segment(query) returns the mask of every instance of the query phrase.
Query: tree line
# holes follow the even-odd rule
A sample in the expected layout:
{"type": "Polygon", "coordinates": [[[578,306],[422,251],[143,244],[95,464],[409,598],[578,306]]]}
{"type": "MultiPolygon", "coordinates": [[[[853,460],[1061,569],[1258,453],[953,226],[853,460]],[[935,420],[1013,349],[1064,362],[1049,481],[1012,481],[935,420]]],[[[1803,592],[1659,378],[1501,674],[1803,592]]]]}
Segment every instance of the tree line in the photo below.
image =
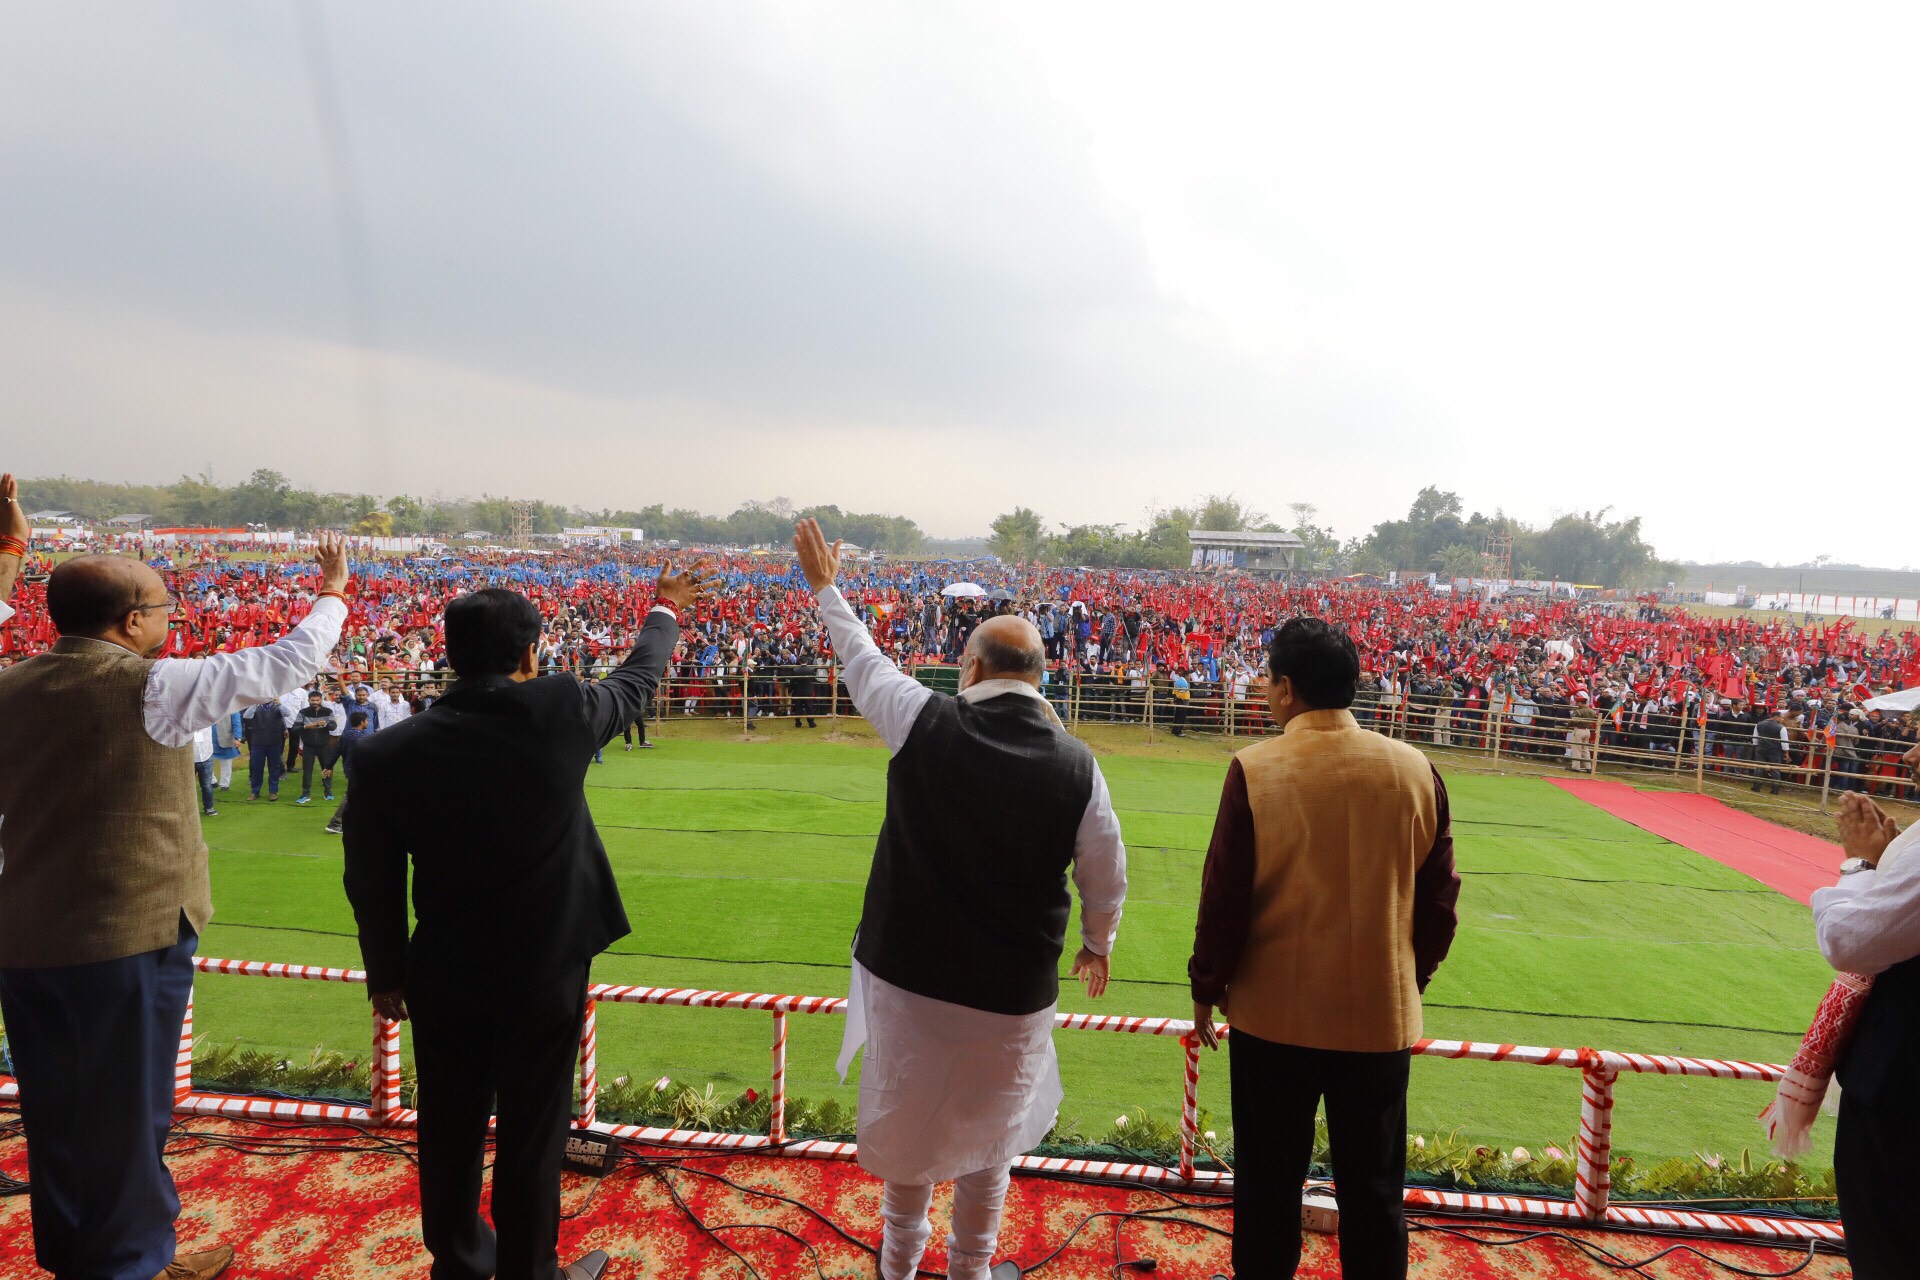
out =
{"type": "MultiPolygon", "coordinates": [[[[62,510],[95,522],[133,513],[148,515],[157,526],[335,529],[367,534],[453,537],[470,531],[500,537],[514,530],[516,502],[505,497],[449,498],[318,491],[297,486],[281,473],[261,468],[240,484],[221,486],[207,476],[185,476],[170,485],[122,484],[64,477],[21,481],[21,499],[29,511],[62,510]]],[[[830,535],[875,551],[912,552],[921,550],[927,539],[913,520],[891,514],[847,512],[832,504],[797,508],[786,498],[746,502],[729,515],[715,516],[657,503],[638,509],[591,509],[539,501],[530,503],[529,518],[534,534],[554,534],[569,526],[598,525],[642,528],[650,538],[742,546],[789,541],[796,518],[815,517],[830,535]]]]}
{"type": "MultiPolygon", "coordinates": [[[[1545,526],[1532,526],[1499,512],[1466,514],[1459,494],[1429,486],[1420,490],[1403,519],[1378,522],[1367,534],[1342,541],[1318,522],[1312,503],[1290,503],[1288,521],[1277,520],[1231,494],[1206,496],[1187,505],[1151,510],[1139,527],[1117,524],[1049,525],[1034,509],[1020,506],[994,520],[985,548],[1004,560],[1105,568],[1178,569],[1191,563],[1190,529],[1291,532],[1302,540],[1299,567],[1318,574],[1401,573],[1465,577],[1481,574],[1483,545],[1491,532],[1511,536],[1513,576],[1619,587],[1659,584],[1680,577],[1679,567],[1660,560],[1641,536],[1641,518],[1614,519],[1608,510],[1563,514],[1545,526]]],[[[261,468],[240,484],[221,486],[204,474],[167,485],[120,484],[63,477],[21,481],[21,498],[29,510],[64,510],[97,522],[133,512],[148,515],[157,525],[337,529],[363,533],[448,537],[470,532],[503,537],[514,530],[516,503],[505,497],[449,498],[318,491],[296,486],[281,473],[261,468]]],[[[786,543],[796,519],[814,517],[830,535],[868,549],[897,553],[966,554],[973,549],[970,539],[946,544],[928,539],[913,519],[890,514],[850,512],[831,504],[798,507],[786,498],[745,502],[724,517],[656,503],[637,509],[590,509],[534,500],[528,509],[533,533],[553,534],[568,526],[601,525],[642,528],[650,538],[739,546],[786,543]]]]}
{"type": "Polygon", "coordinates": [[[1545,526],[1532,526],[1502,513],[1465,515],[1460,495],[1428,485],[1415,497],[1405,518],[1377,523],[1368,533],[1341,541],[1331,529],[1316,523],[1317,507],[1308,503],[1290,503],[1291,522],[1279,522],[1230,495],[1210,495],[1189,505],[1151,511],[1139,528],[1116,524],[1061,524],[1053,528],[1032,508],[1018,507],[993,521],[989,548],[1002,559],[1094,568],[1174,569],[1190,565],[1192,552],[1186,534],[1191,529],[1293,533],[1304,544],[1297,560],[1300,569],[1315,574],[1402,573],[1457,578],[1483,575],[1483,551],[1490,533],[1512,537],[1511,571],[1519,579],[1549,579],[1608,587],[1657,585],[1678,578],[1677,566],[1660,560],[1641,536],[1641,518],[1612,519],[1608,509],[1561,515],[1545,526]]]}

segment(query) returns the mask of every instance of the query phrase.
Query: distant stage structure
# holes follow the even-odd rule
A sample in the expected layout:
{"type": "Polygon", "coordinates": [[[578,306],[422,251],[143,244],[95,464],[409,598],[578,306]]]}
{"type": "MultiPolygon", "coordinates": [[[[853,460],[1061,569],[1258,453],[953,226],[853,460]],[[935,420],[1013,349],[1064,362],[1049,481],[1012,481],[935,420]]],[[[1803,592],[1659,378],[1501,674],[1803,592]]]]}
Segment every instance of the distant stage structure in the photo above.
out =
{"type": "Polygon", "coordinates": [[[1192,550],[1191,566],[1195,568],[1230,568],[1273,576],[1291,575],[1295,570],[1298,554],[1305,546],[1293,533],[1280,532],[1188,530],[1188,537],[1192,550]]]}

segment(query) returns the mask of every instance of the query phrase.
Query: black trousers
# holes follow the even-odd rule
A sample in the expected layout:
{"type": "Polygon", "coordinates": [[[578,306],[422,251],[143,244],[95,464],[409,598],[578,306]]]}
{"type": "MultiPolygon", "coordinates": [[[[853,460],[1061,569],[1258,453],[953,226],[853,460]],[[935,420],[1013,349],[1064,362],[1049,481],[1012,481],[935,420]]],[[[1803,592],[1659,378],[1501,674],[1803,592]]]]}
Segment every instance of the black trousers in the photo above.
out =
{"type": "Polygon", "coordinates": [[[633,742],[635,729],[638,729],[639,741],[643,744],[647,743],[646,720],[653,710],[652,700],[648,699],[643,705],[639,715],[623,729],[623,741],[629,744],[633,742]]]}
{"type": "Polygon", "coordinates": [[[1294,1276],[1301,1252],[1300,1201],[1312,1153],[1316,1109],[1324,1097],[1338,1204],[1341,1274],[1349,1280],[1403,1280],[1407,1273],[1407,1231],[1403,1211],[1406,1135],[1406,1096],[1411,1052],[1365,1053],[1322,1050],[1263,1041],[1235,1027],[1228,1041],[1236,1141],[1233,1260],[1236,1275],[1246,1280],[1294,1276]]]}
{"type": "Polygon", "coordinates": [[[315,734],[302,733],[302,780],[301,795],[306,796],[311,794],[314,771],[317,764],[323,775],[323,789],[330,791],[332,784],[329,775],[334,767],[338,740],[332,737],[330,733],[322,732],[315,734]]]}
{"type": "Polygon", "coordinates": [[[1920,1256],[1920,1219],[1912,1211],[1909,1192],[1911,1185],[1911,1148],[1920,1128],[1920,1109],[1909,1105],[1873,1105],[1862,1102],[1853,1091],[1842,1090],[1834,1153],[1834,1164],[1848,1260],[1855,1280],[1890,1280],[1912,1276],[1920,1256]]]}
{"type": "Polygon", "coordinates": [[[518,980],[503,990],[464,978],[411,973],[406,987],[418,1076],[419,1160],[423,1240],[432,1257],[431,1280],[552,1280],[556,1277],[561,1163],[569,1121],[587,982],[587,966],[583,963],[560,974],[518,980]],[[480,1217],[479,1205],[489,1111],[498,1112],[491,1204],[492,1228],[480,1217]]]}
{"type": "Polygon", "coordinates": [[[70,966],[0,970],[0,1016],[4,1016],[26,1134],[31,1218],[38,1265],[63,1280],[150,1280],[174,1259],[179,1201],[163,1156],[172,1116],[175,1061],[193,977],[192,958],[198,939],[183,916],[175,946],[114,960],[70,966]]]}

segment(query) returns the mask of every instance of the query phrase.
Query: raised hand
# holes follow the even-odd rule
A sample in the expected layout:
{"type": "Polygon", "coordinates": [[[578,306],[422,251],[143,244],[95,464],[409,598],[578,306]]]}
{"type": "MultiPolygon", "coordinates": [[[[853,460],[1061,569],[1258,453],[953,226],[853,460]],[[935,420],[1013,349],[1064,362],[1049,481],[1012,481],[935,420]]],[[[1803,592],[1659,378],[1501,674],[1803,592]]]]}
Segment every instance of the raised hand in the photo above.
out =
{"type": "Polygon", "coordinates": [[[794,545],[804,576],[816,594],[835,582],[839,566],[842,543],[839,539],[828,546],[817,520],[809,518],[801,521],[796,526],[794,545]]]}
{"type": "Polygon", "coordinates": [[[662,568],[656,584],[656,599],[681,611],[712,595],[712,574],[698,565],[677,575],[670,560],[662,568]]]}
{"type": "Polygon", "coordinates": [[[315,556],[321,574],[320,591],[344,592],[349,578],[348,554],[345,539],[339,534],[327,530],[317,534],[315,556]]]}
{"type": "Polygon", "coordinates": [[[31,528],[18,497],[18,485],[14,475],[0,473],[0,535],[17,538],[24,542],[30,540],[31,528]]]}

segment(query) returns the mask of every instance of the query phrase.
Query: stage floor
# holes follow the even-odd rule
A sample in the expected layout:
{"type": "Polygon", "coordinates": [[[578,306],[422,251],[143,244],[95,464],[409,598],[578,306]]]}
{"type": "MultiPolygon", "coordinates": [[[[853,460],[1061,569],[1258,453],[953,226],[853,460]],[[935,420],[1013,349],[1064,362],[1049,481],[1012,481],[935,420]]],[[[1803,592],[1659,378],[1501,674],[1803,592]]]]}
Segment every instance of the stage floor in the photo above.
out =
{"type": "MultiPolygon", "coordinates": [[[[597,1247],[614,1256],[608,1280],[720,1280],[754,1273],[766,1280],[874,1276],[881,1186],[853,1165],[797,1159],[718,1157],[655,1150],[600,1181],[568,1176],[564,1189],[563,1258],[597,1247]]],[[[169,1157],[182,1195],[181,1242],[188,1248],[223,1240],[237,1248],[232,1280],[426,1280],[429,1260],[420,1242],[411,1134],[182,1118],[169,1157]]],[[[1049,1280],[1111,1280],[1116,1259],[1152,1258],[1157,1277],[1197,1280],[1229,1271],[1232,1213],[1210,1201],[1018,1176],[1009,1194],[1001,1253],[1049,1280]]],[[[1432,1231],[1415,1231],[1411,1252],[1415,1280],[1592,1280],[1616,1274],[1563,1240],[1538,1240],[1495,1248],[1432,1231]]],[[[0,1197],[0,1280],[44,1276],[33,1263],[27,1196],[0,1197]]],[[[1749,1270],[1783,1272],[1805,1256],[1712,1243],[1701,1248],[1749,1270]]],[[[1676,1242],[1656,1237],[1583,1232],[1589,1244],[1630,1260],[1645,1259],[1676,1242]]],[[[1331,1237],[1309,1236],[1301,1276],[1329,1280],[1340,1273],[1331,1237]]],[[[1692,1257],[1676,1256],[1654,1264],[1643,1274],[1691,1279],[1730,1274],[1692,1257]]],[[[932,1272],[944,1269],[945,1192],[934,1200],[935,1238],[924,1264],[932,1272]]],[[[0,1172],[25,1176],[24,1143],[0,1141],[0,1172]]],[[[1849,1276],[1844,1260],[1823,1256],[1798,1275],[1813,1280],[1849,1276]]],[[[1514,1229],[1448,1223],[1478,1236],[1511,1238],[1514,1229]]]]}

